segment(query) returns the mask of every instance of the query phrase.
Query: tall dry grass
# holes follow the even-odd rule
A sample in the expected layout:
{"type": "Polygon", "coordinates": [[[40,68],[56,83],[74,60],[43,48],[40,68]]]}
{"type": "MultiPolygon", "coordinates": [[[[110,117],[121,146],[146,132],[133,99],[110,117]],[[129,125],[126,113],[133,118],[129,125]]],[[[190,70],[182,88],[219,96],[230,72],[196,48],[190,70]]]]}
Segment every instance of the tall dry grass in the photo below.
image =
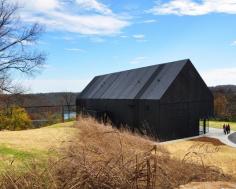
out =
{"type": "Polygon", "coordinates": [[[28,189],[35,188],[42,189],[46,188],[53,189],[113,189],[115,188],[124,189],[128,188],[133,189],[157,189],[174,188],[187,183],[195,181],[212,181],[227,180],[231,178],[223,174],[221,170],[215,167],[210,167],[204,164],[204,154],[215,151],[201,146],[192,147],[188,153],[184,155],[182,161],[172,158],[167,150],[161,146],[146,138],[141,137],[137,134],[133,134],[124,130],[120,132],[109,125],[105,126],[90,118],[81,118],[77,125],[79,133],[72,137],[70,141],[59,150],[61,157],[57,159],[53,159],[49,160],[47,167],[43,169],[37,166],[34,162],[30,163],[27,170],[23,173],[17,174],[14,170],[10,169],[2,174],[0,180],[0,188],[7,189],[14,189],[21,188],[28,189]],[[202,164],[196,163],[200,160],[202,164]]]}

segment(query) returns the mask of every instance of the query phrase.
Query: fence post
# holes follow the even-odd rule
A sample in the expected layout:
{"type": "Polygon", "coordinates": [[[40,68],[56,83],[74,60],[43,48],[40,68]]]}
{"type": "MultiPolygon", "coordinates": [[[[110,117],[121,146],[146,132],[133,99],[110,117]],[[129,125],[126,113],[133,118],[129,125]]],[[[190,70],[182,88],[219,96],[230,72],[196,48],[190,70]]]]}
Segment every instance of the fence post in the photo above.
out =
{"type": "Polygon", "coordinates": [[[203,122],[203,126],[204,134],[206,134],[206,119],[204,118],[203,122]]]}
{"type": "Polygon", "coordinates": [[[62,123],[64,123],[64,106],[62,104],[62,123]]]}

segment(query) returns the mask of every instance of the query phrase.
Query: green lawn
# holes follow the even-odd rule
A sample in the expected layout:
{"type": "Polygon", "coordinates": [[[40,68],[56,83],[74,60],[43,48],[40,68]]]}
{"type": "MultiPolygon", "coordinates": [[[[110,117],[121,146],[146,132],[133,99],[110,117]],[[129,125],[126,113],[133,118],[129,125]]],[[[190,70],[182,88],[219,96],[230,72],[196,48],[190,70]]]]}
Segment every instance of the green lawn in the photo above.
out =
{"type": "Polygon", "coordinates": [[[0,145],[0,153],[1,157],[5,156],[6,158],[6,156],[16,158],[14,159],[18,159],[20,160],[25,159],[32,158],[34,153],[33,152],[29,152],[22,150],[20,150],[13,148],[8,147],[4,145],[0,145]]]}
{"type": "Polygon", "coordinates": [[[223,125],[225,124],[229,124],[231,128],[231,130],[236,131],[236,122],[230,122],[216,121],[210,121],[209,124],[209,126],[214,128],[218,128],[222,129],[223,125]]]}
{"type": "Polygon", "coordinates": [[[74,122],[68,122],[64,123],[61,123],[50,126],[37,129],[26,130],[20,131],[0,131],[0,170],[4,166],[9,165],[22,166],[26,163],[33,159],[34,161],[41,162],[48,159],[49,155],[56,155],[54,148],[55,149],[61,146],[77,129],[73,127],[74,122]]]}

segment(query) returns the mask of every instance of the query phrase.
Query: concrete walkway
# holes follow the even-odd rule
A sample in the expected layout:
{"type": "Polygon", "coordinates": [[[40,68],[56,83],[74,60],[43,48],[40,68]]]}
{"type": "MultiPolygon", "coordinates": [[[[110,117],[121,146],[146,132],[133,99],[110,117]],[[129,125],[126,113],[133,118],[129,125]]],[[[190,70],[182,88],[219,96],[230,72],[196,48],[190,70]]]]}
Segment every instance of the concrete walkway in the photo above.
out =
{"type": "Polygon", "coordinates": [[[232,142],[236,144],[236,132],[231,134],[228,136],[228,139],[232,142]]]}
{"type": "Polygon", "coordinates": [[[209,128],[209,133],[208,133],[204,135],[202,136],[204,136],[217,139],[221,141],[223,143],[229,146],[234,147],[236,148],[236,143],[231,142],[234,141],[236,142],[236,133],[230,132],[233,134],[226,135],[223,133],[223,129],[209,128]],[[229,136],[231,139],[231,135],[235,136],[235,140],[229,140],[229,136]]]}
{"type": "Polygon", "coordinates": [[[234,132],[232,131],[230,135],[226,135],[223,133],[223,129],[211,128],[210,126],[209,131],[210,132],[206,134],[193,137],[186,138],[180,139],[169,141],[158,143],[160,144],[164,144],[175,143],[175,142],[188,140],[201,137],[205,137],[214,138],[219,140],[223,143],[229,146],[236,148],[236,132],[234,132]],[[235,143],[231,142],[234,141],[235,141],[235,143]]]}

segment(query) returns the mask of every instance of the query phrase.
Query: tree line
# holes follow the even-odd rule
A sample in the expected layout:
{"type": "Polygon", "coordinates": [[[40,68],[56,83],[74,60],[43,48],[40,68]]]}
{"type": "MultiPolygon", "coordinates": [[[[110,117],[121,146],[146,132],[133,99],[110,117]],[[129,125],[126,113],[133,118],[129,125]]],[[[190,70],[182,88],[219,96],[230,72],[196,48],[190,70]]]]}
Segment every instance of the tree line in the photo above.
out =
{"type": "Polygon", "coordinates": [[[212,87],[210,88],[214,96],[214,111],[215,119],[229,121],[236,121],[236,86],[232,85],[224,85],[220,86],[212,87]]]}

